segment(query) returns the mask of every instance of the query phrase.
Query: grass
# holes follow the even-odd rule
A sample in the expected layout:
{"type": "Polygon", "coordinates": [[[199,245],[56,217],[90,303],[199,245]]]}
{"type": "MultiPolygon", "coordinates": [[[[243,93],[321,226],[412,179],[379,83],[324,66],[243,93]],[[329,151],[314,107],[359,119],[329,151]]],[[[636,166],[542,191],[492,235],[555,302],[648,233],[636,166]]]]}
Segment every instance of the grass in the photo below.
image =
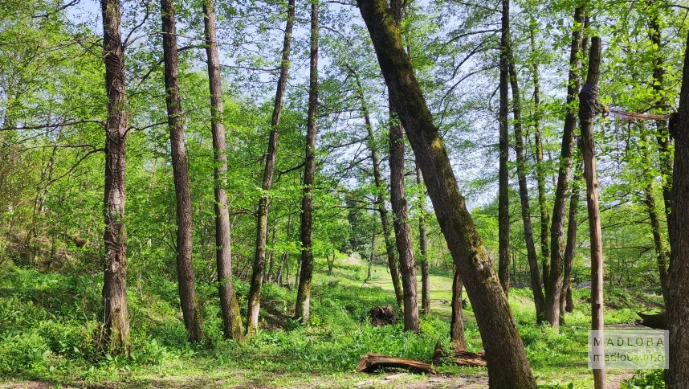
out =
{"type": "MultiPolygon", "coordinates": [[[[46,381],[61,385],[93,385],[142,388],[155,386],[204,387],[348,387],[371,378],[354,372],[360,357],[369,351],[430,362],[436,342],[440,341],[449,349],[449,321],[452,278],[436,272],[431,276],[433,314],[422,319],[420,335],[404,333],[401,326],[372,327],[367,322],[367,312],[373,305],[394,304],[394,293],[385,267],[375,265],[372,279],[364,283],[368,269],[361,265],[337,265],[331,275],[318,268],[314,280],[311,324],[306,327],[291,319],[296,292],[270,284],[265,286],[261,313],[263,330],[252,340],[243,344],[222,339],[220,316],[213,284],[198,284],[204,313],[207,338],[203,344],[188,345],[177,301],[177,288],[174,281],[160,277],[128,290],[131,321],[132,352],[130,356],[111,356],[97,348],[101,280],[96,275],[72,276],[10,267],[0,271],[0,376],[5,380],[0,386],[15,387],[25,381],[46,381]]],[[[579,305],[559,332],[534,324],[535,313],[529,289],[512,289],[509,300],[532,367],[540,385],[551,387],[591,388],[592,380],[587,365],[587,290],[575,291],[579,305]]],[[[622,306],[639,302],[629,298],[615,309],[606,311],[606,324],[633,322],[637,306],[622,306]]],[[[471,308],[465,311],[467,347],[475,352],[481,349],[481,340],[471,308]]],[[[436,367],[443,374],[485,379],[486,371],[480,368],[463,368],[448,364],[436,367]]],[[[406,375],[388,385],[409,386],[428,384],[429,377],[406,375]]],[[[238,281],[236,287],[244,308],[248,285],[238,281]]]]}

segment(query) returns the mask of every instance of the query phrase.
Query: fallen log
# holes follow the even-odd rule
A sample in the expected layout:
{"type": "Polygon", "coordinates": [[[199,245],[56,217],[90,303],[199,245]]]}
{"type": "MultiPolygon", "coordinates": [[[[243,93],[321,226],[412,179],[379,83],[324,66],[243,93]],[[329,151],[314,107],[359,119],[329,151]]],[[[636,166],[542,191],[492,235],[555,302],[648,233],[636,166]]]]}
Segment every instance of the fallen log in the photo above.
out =
{"type": "Polygon", "coordinates": [[[485,357],[485,350],[478,353],[474,353],[469,351],[464,350],[460,350],[456,351],[454,361],[457,365],[464,366],[469,366],[486,367],[487,363],[485,357]]]}
{"type": "Polygon", "coordinates": [[[368,353],[362,357],[357,366],[357,371],[360,372],[372,373],[380,369],[387,369],[392,368],[403,369],[416,374],[436,374],[435,370],[432,365],[417,361],[408,359],[398,358],[385,356],[380,354],[368,353]]]}
{"type": "MultiPolygon", "coordinates": [[[[478,353],[474,353],[463,349],[459,349],[455,351],[454,357],[449,359],[454,363],[461,366],[471,366],[486,367],[487,363],[485,357],[485,350],[478,353]]],[[[438,341],[434,349],[433,360],[434,364],[440,364],[444,358],[448,358],[449,355],[444,350],[441,343],[438,341]]]]}
{"type": "Polygon", "coordinates": [[[641,318],[641,320],[637,320],[637,323],[651,328],[658,329],[666,329],[666,325],[665,312],[661,312],[653,314],[646,314],[639,312],[637,313],[641,318]]]}

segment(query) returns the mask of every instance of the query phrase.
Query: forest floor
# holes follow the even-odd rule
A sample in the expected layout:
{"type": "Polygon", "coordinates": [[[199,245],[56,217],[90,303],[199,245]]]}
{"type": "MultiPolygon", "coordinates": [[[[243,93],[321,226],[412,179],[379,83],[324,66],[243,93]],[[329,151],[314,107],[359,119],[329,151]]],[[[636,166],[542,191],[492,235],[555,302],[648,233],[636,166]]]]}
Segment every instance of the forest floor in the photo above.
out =
{"type": "MultiPolygon", "coordinates": [[[[176,286],[172,280],[162,285],[133,287],[128,295],[132,320],[132,355],[113,357],[93,347],[98,320],[95,314],[98,304],[98,280],[93,277],[66,276],[13,268],[0,271],[0,388],[46,388],[50,387],[131,388],[376,388],[487,388],[486,368],[457,367],[449,363],[436,366],[438,375],[426,376],[395,372],[370,375],[355,373],[356,364],[362,355],[372,352],[430,362],[435,344],[439,340],[449,350],[449,323],[452,280],[450,274],[436,269],[431,277],[433,315],[421,321],[422,335],[404,333],[400,325],[373,327],[367,323],[366,313],[374,305],[394,304],[394,296],[386,267],[374,266],[371,280],[365,282],[367,267],[355,264],[339,264],[329,276],[325,267],[317,269],[313,290],[311,326],[305,327],[290,318],[295,291],[268,284],[263,295],[262,317],[264,330],[255,338],[243,344],[222,340],[212,284],[198,286],[205,308],[207,341],[200,345],[188,345],[176,303],[176,286]]],[[[592,376],[587,367],[588,289],[576,291],[578,306],[558,332],[536,324],[529,289],[513,289],[510,293],[510,302],[535,375],[541,388],[592,388],[592,376]]],[[[606,324],[634,323],[636,310],[647,308],[636,298],[625,298],[606,311],[606,324]]],[[[467,346],[472,352],[483,348],[470,305],[465,311],[467,346]]],[[[609,388],[619,388],[622,381],[632,377],[635,372],[610,370],[608,374],[609,388]]],[[[237,291],[243,303],[248,286],[237,281],[237,291]]]]}

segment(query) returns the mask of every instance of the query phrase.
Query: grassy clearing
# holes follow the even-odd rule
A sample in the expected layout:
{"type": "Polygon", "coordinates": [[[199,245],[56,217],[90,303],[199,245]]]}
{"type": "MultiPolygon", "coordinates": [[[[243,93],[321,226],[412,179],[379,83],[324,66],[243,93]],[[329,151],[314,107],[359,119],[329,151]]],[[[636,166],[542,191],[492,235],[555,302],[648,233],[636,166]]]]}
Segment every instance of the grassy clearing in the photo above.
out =
{"type": "MultiPolygon", "coordinates": [[[[132,324],[132,352],[130,356],[113,357],[95,347],[98,332],[99,280],[97,276],[70,276],[10,268],[0,273],[0,376],[5,378],[4,387],[15,387],[25,381],[46,381],[63,385],[95,385],[125,387],[349,387],[372,378],[355,373],[354,368],[362,354],[374,352],[430,362],[435,343],[439,340],[449,349],[449,324],[451,277],[434,274],[432,280],[433,314],[421,321],[422,335],[404,334],[401,326],[371,327],[367,322],[367,311],[374,305],[394,304],[394,295],[384,266],[375,266],[372,279],[364,283],[367,267],[359,265],[339,265],[330,276],[321,268],[315,275],[312,324],[306,327],[291,319],[295,291],[266,284],[263,296],[262,316],[264,331],[246,344],[223,340],[214,285],[198,284],[203,303],[207,338],[203,344],[189,346],[179,312],[176,284],[171,281],[144,283],[130,289],[128,294],[132,324]]],[[[534,313],[529,289],[516,289],[510,292],[510,302],[534,372],[543,387],[590,388],[592,383],[587,364],[587,290],[577,291],[578,307],[559,332],[534,324],[534,313]]],[[[373,386],[439,386],[471,379],[478,388],[485,382],[486,369],[441,365],[436,368],[447,377],[401,376],[392,381],[376,381],[373,386]]],[[[470,306],[465,317],[468,349],[481,350],[481,341],[470,306]]],[[[636,305],[607,311],[606,322],[610,324],[634,322],[636,305]]],[[[249,286],[237,281],[237,290],[241,299],[246,296],[249,286]]],[[[611,379],[629,376],[629,372],[610,371],[611,379]]]]}

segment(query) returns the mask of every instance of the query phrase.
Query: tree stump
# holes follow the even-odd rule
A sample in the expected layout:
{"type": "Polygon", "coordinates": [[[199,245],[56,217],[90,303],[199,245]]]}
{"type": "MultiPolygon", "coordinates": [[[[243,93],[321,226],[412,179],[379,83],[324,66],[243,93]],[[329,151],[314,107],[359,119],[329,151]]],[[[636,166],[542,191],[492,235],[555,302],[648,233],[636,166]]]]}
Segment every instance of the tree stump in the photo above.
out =
{"type": "Polygon", "coordinates": [[[389,305],[373,307],[369,312],[370,321],[373,326],[380,326],[394,324],[398,321],[398,316],[394,309],[389,305]]]}

